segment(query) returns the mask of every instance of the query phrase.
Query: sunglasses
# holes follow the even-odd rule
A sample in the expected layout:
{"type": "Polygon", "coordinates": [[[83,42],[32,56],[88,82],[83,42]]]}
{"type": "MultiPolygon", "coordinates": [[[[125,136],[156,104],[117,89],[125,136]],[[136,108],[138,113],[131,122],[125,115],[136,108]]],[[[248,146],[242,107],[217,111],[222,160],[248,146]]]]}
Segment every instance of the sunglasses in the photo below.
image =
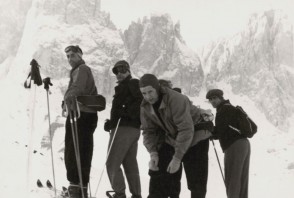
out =
{"type": "Polygon", "coordinates": [[[118,75],[118,73],[125,74],[128,70],[126,66],[124,65],[120,65],[114,68],[113,69],[113,73],[116,75],[118,75]]]}
{"type": "Polygon", "coordinates": [[[81,49],[78,45],[74,46],[72,45],[67,47],[66,47],[64,51],[66,52],[64,53],[67,53],[71,51],[75,53],[81,52],[79,53],[83,54],[83,53],[81,49]]]}
{"type": "Polygon", "coordinates": [[[209,102],[210,101],[214,100],[218,98],[217,96],[211,96],[213,97],[209,98],[209,102]]]}

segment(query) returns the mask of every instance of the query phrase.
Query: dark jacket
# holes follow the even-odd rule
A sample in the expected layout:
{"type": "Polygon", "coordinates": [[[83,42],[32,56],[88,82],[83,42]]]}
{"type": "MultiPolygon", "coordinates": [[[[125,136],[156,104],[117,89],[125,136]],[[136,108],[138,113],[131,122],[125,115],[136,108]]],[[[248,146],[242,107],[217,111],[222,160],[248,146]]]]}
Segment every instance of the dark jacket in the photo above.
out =
{"type": "Polygon", "coordinates": [[[139,88],[139,80],[137,79],[132,79],[131,75],[130,75],[116,86],[115,89],[115,93],[113,97],[111,113],[110,122],[111,127],[109,128],[115,128],[119,119],[121,117],[120,126],[131,126],[136,128],[140,128],[141,123],[140,120],[140,105],[143,98],[139,88]]]}
{"type": "Polygon", "coordinates": [[[229,100],[223,100],[217,108],[215,123],[214,135],[215,139],[219,139],[219,141],[223,151],[224,151],[233,143],[237,140],[239,139],[246,138],[231,128],[231,127],[238,128],[237,114],[236,107],[232,106],[229,100]]]}

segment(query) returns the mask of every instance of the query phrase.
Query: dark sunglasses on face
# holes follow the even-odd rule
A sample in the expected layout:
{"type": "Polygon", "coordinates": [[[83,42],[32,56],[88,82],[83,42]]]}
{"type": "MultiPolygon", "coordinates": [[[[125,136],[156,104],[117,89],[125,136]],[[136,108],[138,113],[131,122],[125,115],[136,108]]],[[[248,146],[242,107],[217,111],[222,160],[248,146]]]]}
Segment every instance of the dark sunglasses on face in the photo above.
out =
{"type": "Polygon", "coordinates": [[[78,45],[74,46],[72,45],[65,48],[65,53],[67,53],[71,51],[75,53],[80,52],[82,55],[83,53],[81,49],[78,45]]]}
{"type": "Polygon", "coordinates": [[[125,67],[127,66],[121,65],[119,66],[118,66],[113,69],[113,73],[116,75],[118,75],[118,73],[124,74],[129,70],[125,67]]]}
{"type": "Polygon", "coordinates": [[[211,96],[213,97],[209,98],[209,102],[210,101],[214,100],[218,98],[217,96],[211,96]]]}

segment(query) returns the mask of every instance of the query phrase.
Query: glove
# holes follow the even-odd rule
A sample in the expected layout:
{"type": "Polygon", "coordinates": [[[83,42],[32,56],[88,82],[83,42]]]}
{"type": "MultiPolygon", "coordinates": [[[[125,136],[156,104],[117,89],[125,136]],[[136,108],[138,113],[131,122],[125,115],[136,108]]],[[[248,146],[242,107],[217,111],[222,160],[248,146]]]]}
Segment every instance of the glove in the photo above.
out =
{"type": "Polygon", "coordinates": [[[213,121],[214,117],[214,116],[210,109],[208,110],[202,110],[201,112],[201,116],[204,121],[213,121]]]}
{"type": "Polygon", "coordinates": [[[168,166],[167,171],[168,172],[172,174],[178,171],[181,165],[181,160],[180,160],[176,158],[174,156],[168,166]]]}
{"type": "Polygon", "coordinates": [[[153,171],[157,171],[159,170],[158,165],[159,157],[157,152],[151,152],[150,154],[149,169],[153,171]]]}
{"type": "Polygon", "coordinates": [[[196,131],[201,130],[207,130],[211,132],[213,131],[214,126],[212,121],[204,121],[199,123],[198,123],[194,126],[194,130],[196,131]]]}
{"type": "Polygon", "coordinates": [[[65,100],[65,102],[67,106],[69,109],[69,110],[76,111],[77,111],[77,106],[76,97],[74,96],[68,96],[65,100]]]}
{"type": "Polygon", "coordinates": [[[104,129],[105,131],[110,132],[111,128],[111,121],[108,119],[106,119],[104,125],[104,129]]]}

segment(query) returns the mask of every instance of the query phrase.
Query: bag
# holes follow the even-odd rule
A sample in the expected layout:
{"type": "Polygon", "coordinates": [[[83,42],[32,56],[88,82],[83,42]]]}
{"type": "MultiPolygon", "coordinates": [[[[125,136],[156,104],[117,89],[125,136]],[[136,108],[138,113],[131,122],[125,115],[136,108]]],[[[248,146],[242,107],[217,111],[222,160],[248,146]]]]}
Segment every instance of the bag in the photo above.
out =
{"type": "Polygon", "coordinates": [[[239,133],[245,136],[245,137],[252,138],[257,131],[257,125],[255,123],[247,114],[243,109],[241,106],[236,106],[237,114],[238,125],[239,125],[237,130],[239,129],[239,133]]]}
{"type": "Polygon", "coordinates": [[[97,94],[99,95],[91,95],[77,96],[77,102],[82,104],[83,105],[96,111],[103,111],[105,109],[106,105],[106,100],[104,96],[97,94]]]}

